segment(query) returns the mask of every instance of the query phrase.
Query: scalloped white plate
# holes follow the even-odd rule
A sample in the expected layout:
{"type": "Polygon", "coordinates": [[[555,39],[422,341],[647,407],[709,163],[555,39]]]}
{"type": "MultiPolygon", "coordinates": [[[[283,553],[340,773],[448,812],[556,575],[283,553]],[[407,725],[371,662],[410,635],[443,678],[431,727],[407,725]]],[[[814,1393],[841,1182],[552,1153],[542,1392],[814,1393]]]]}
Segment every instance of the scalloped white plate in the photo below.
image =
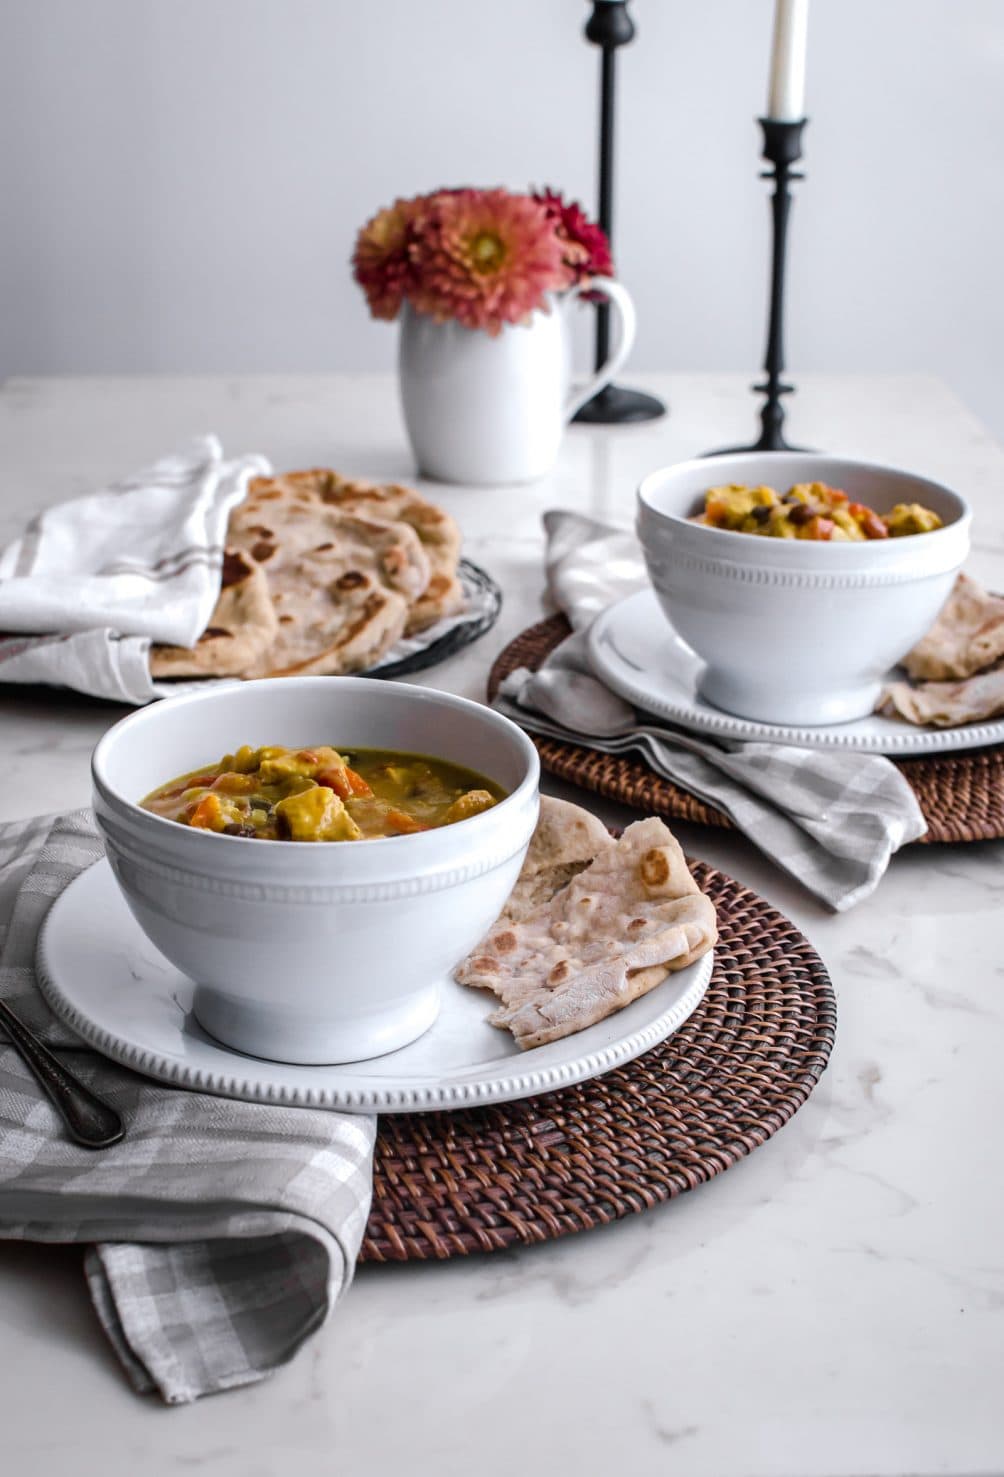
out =
{"type": "Polygon", "coordinates": [[[615,603],[596,619],[589,634],[590,655],[596,671],[615,691],[640,708],[694,731],[730,738],[782,743],[811,748],[842,748],[902,756],[921,755],[964,750],[1004,742],[1004,719],[943,729],[923,729],[877,715],[847,723],[805,727],[771,725],[731,715],[711,705],[697,694],[697,682],[704,663],[670,626],[653,591],[644,590],[615,603]]]}
{"type": "Polygon", "coordinates": [[[130,913],[104,859],[76,878],[52,906],[40,936],[36,965],[41,989],[52,1009],[90,1044],[119,1063],[172,1085],[245,1100],[351,1111],[387,1113],[438,1110],[518,1099],[586,1080],[636,1057],[665,1039],[688,1018],[706,992],[714,961],[711,953],[609,1018],[571,1037],[522,1053],[508,1035],[487,1024],[493,997],[444,980],[440,1017],[420,1040],[381,1059],[334,1066],[296,1066],[246,1056],[222,1046],[202,1030],[191,1013],[192,984],[154,948],[130,913]]]}

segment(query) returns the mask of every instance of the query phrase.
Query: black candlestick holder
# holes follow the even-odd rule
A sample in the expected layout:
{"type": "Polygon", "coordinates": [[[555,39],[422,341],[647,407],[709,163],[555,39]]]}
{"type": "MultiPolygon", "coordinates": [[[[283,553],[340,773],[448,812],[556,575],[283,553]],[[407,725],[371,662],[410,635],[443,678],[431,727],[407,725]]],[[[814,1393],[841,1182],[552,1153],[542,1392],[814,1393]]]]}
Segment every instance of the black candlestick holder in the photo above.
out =
{"type": "MultiPolygon", "coordinates": [[[[593,12],[585,28],[585,37],[601,49],[598,221],[612,245],[614,162],[615,78],[615,53],[618,48],[629,43],[635,37],[635,26],[627,10],[627,0],[593,0],[593,12]]],[[[645,393],[608,384],[581,408],[573,418],[577,423],[612,424],[648,421],[664,415],[667,408],[659,399],[645,393]]],[[[610,339],[610,307],[605,301],[595,307],[596,321],[594,367],[598,372],[609,359],[610,339]]]]}
{"type": "Polygon", "coordinates": [[[805,178],[792,168],[802,155],[801,139],[807,118],[790,121],[761,118],[759,122],[764,135],[763,156],[773,167],[759,177],[775,181],[771,203],[773,232],[769,320],[765,364],[765,382],[754,386],[754,392],[767,396],[761,411],[762,434],[755,443],[749,446],[727,448],[728,451],[779,451],[802,449],[789,446],[783,435],[784,412],[782,397],[794,392],[794,386],[783,381],[784,361],[783,336],[787,229],[792,199],[790,181],[805,178]]]}

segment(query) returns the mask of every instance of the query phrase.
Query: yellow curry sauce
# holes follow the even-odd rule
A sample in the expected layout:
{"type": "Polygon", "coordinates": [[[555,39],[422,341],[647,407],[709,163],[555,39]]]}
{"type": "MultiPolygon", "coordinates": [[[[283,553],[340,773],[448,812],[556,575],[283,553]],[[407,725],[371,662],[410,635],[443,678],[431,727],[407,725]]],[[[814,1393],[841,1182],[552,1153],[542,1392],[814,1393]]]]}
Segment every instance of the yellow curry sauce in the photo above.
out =
{"type": "Polygon", "coordinates": [[[243,746],[214,764],[166,783],[141,801],[142,808],[182,824],[224,834],[257,839],[308,841],[336,841],[398,836],[448,825],[487,810],[506,796],[497,783],[449,761],[396,751],[369,749],[338,751],[326,744],[300,749],[243,746]]]}
{"type": "Polygon", "coordinates": [[[897,504],[888,514],[880,514],[863,503],[852,501],[845,492],[819,482],[795,484],[782,496],[769,486],[749,487],[738,483],[709,489],[705,495],[705,511],[693,520],[716,528],[781,538],[826,541],[857,541],[889,538],[928,532],[943,526],[939,514],[919,504],[897,504]]]}

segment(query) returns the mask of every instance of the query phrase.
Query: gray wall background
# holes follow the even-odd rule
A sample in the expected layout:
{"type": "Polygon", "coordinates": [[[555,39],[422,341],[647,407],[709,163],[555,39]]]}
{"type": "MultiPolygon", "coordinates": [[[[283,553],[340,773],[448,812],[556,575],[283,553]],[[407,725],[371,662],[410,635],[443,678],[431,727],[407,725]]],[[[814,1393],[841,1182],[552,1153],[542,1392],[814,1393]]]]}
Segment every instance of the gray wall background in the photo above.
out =
{"type": "MultiPolygon", "coordinates": [[[[579,0],[0,0],[0,184],[4,221],[0,268],[0,373],[324,370],[391,366],[396,331],[370,321],[347,268],[356,227],[393,196],[453,183],[554,184],[593,205],[597,55],[580,37],[590,7],[579,0]]],[[[999,0],[813,0],[810,16],[805,183],[799,186],[793,222],[788,358],[795,379],[800,369],[935,371],[1004,437],[1004,167],[1004,4],[999,0]]],[[[768,231],[755,123],[766,94],[772,0],[632,0],[639,38],[620,55],[619,174],[615,246],[620,276],[636,296],[640,317],[636,368],[756,369],[763,349],[768,231]]]]}

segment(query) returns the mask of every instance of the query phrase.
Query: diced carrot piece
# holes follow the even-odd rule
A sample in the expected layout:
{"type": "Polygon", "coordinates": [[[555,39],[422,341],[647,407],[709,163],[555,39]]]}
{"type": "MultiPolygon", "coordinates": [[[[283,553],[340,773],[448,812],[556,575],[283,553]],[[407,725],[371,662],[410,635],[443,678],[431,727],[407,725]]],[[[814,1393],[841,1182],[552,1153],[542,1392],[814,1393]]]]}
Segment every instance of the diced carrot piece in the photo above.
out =
{"type": "Polygon", "coordinates": [[[319,785],[329,788],[343,801],[352,793],[345,769],[329,769],[318,772],[316,778],[319,785]]]}
{"type": "Polygon", "coordinates": [[[387,825],[401,834],[409,834],[422,831],[428,828],[407,814],[397,810],[390,810],[386,813],[385,820],[387,825]]]}
{"type": "Polygon", "coordinates": [[[877,513],[866,505],[858,503],[851,503],[848,510],[857,522],[867,538],[874,539],[888,538],[889,534],[885,523],[877,513]]]}
{"type": "Polygon", "coordinates": [[[222,808],[218,796],[214,794],[209,794],[199,801],[192,813],[189,823],[193,827],[205,829],[217,829],[222,819],[222,808]]]}
{"type": "Polygon", "coordinates": [[[810,527],[810,537],[822,541],[831,541],[835,525],[833,520],[818,515],[811,520],[810,527]]]}
{"type": "Polygon", "coordinates": [[[330,787],[343,801],[351,796],[364,797],[373,797],[373,791],[366,781],[356,772],[347,766],[340,769],[330,769],[318,773],[317,780],[319,784],[330,787]]]}

